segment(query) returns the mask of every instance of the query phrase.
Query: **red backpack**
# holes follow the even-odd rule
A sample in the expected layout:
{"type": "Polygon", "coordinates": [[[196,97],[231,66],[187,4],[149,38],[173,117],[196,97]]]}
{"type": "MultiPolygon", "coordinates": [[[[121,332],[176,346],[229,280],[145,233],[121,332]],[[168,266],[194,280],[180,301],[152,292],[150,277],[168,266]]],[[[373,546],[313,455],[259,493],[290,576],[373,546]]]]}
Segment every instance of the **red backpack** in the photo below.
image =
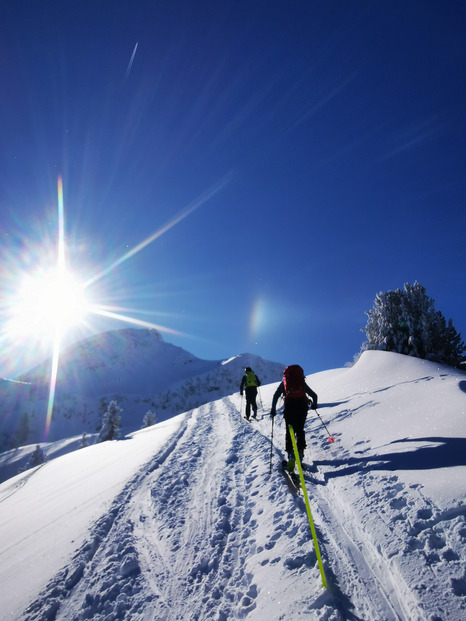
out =
{"type": "Polygon", "coordinates": [[[302,398],[306,396],[305,378],[303,369],[298,365],[291,365],[286,367],[283,373],[283,381],[285,393],[285,398],[302,398]]]}

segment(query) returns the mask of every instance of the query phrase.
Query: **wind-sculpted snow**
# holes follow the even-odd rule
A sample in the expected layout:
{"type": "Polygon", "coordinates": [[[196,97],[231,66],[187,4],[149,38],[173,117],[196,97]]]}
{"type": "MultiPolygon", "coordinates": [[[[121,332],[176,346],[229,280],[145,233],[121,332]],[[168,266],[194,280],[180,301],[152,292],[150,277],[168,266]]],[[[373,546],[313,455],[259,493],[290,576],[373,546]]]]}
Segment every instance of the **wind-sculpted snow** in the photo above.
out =
{"type": "MultiPolygon", "coordinates": [[[[242,402],[238,394],[202,406],[180,417],[163,444],[157,438],[164,428],[156,426],[127,441],[108,443],[113,448],[147,450],[153,440],[155,453],[125,483],[110,504],[101,503],[98,517],[85,533],[75,532],[76,552],[53,571],[34,554],[15,577],[4,569],[0,578],[9,594],[19,585],[26,590],[36,563],[43,570],[43,586],[30,591],[29,606],[19,617],[27,621],[92,619],[97,621],[122,619],[140,621],[306,619],[325,621],[463,621],[466,617],[466,469],[463,452],[465,396],[459,385],[465,374],[435,365],[385,353],[368,351],[354,368],[313,375],[307,379],[321,399],[320,413],[336,440],[329,444],[324,427],[311,411],[307,425],[308,444],[305,455],[305,477],[329,590],[323,589],[303,500],[290,492],[280,468],[284,442],[283,418],[278,413],[273,429],[268,413],[276,384],[261,388],[262,412],[260,420],[248,424],[238,410],[242,402]],[[439,415],[440,404],[448,401],[448,416],[439,415]]],[[[74,486],[68,492],[63,489],[59,499],[63,517],[56,520],[58,526],[77,519],[72,508],[78,501],[87,507],[89,502],[83,490],[77,496],[74,486]]],[[[7,567],[26,549],[16,544],[11,529],[9,545],[2,553],[2,566],[7,567]]],[[[42,503],[56,512],[51,495],[40,501],[35,497],[37,515],[34,533],[44,532],[42,503]]],[[[5,496],[2,503],[11,517],[15,495],[5,496]]],[[[26,508],[28,481],[16,497],[26,508]]],[[[87,454],[95,459],[102,448],[95,445],[87,454]]],[[[0,535],[4,536],[6,526],[0,521],[0,535]]],[[[83,476],[90,476],[83,463],[83,476]]]]}

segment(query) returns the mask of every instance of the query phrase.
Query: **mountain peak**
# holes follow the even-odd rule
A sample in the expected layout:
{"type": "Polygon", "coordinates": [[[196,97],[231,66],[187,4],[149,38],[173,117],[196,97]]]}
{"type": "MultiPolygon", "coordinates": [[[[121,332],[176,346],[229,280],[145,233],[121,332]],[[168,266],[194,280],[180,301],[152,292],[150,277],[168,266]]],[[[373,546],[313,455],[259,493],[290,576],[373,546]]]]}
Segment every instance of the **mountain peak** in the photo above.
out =
{"type": "MultiPolygon", "coordinates": [[[[101,423],[102,414],[110,401],[116,400],[123,411],[123,423],[127,432],[139,429],[144,415],[150,408],[160,421],[238,391],[245,366],[252,366],[263,384],[280,380],[284,365],[264,360],[255,354],[242,354],[221,360],[203,360],[184,349],[164,341],[156,329],[125,328],[93,335],[66,348],[61,352],[56,384],[53,417],[51,422],[49,440],[67,437],[84,432],[93,434],[101,423]]],[[[51,367],[50,359],[20,377],[24,384],[0,386],[0,404],[7,415],[0,429],[8,437],[19,434],[15,427],[22,411],[17,411],[27,402],[28,408],[24,415],[23,428],[27,431],[27,442],[35,442],[43,438],[44,418],[47,408],[51,367]]]]}

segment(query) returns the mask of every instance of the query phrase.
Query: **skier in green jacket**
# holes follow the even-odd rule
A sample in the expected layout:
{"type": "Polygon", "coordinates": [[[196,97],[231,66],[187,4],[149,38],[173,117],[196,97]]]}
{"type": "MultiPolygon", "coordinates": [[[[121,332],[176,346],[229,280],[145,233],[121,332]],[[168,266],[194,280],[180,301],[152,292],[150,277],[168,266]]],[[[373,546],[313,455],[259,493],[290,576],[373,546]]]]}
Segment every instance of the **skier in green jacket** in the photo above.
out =
{"type": "Polygon", "coordinates": [[[250,420],[251,406],[253,411],[253,418],[257,418],[257,405],[256,401],[258,388],[261,384],[259,379],[248,365],[245,370],[245,374],[241,380],[240,389],[241,397],[245,388],[246,398],[246,419],[250,420]]]}

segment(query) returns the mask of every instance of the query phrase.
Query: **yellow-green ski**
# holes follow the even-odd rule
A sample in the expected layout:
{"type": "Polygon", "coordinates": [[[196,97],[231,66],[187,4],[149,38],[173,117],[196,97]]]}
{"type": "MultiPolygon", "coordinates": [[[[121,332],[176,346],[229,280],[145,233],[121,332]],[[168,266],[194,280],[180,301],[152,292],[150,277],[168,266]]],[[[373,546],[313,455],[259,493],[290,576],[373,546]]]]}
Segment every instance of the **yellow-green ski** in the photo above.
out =
{"type": "Polygon", "coordinates": [[[308,497],[301,463],[296,442],[295,434],[292,426],[289,424],[289,429],[296,461],[298,468],[301,485],[302,490],[310,526],[318,563],[323,585],[326,589],[328,588],[321,557],[314,524],[311,511],[308,497]]]}

